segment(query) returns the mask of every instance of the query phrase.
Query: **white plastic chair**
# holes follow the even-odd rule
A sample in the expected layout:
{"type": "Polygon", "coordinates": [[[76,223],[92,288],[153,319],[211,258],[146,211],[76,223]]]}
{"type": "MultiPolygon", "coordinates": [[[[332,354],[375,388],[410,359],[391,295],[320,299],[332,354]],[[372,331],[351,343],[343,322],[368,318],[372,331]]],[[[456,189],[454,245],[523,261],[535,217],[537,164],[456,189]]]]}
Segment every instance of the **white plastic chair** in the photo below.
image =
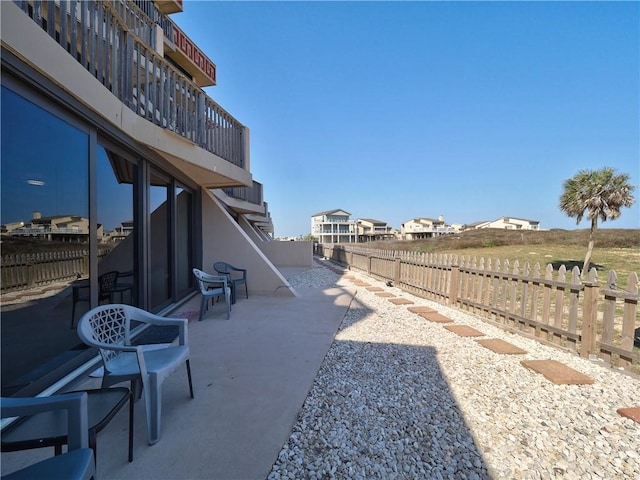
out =
{"type": "Polygon", "coordinates": [[[199,320],[201,321],[205,312],[208,308],[208,299],[221,295],[225,295],[225,300],[227,312],[227,320],[230,319],[231,307],[231,290],[228,283],[228,279],[226,275],[210,275],[196,268],[193,268],[193,272],[198,281],[200,290],[202,296],[200,308],[199,320]]]}
{"type": "Polygon", "coordinates": [[[99,348],[102,357],[104,370],[102,384],[103,388],[125,381],[130,381],[132,392],[140,392],[140,381],[144,392],[149,446],[157,443],[160,438],[161,416],[161,390],[164,380],[182,364],[186,363],[190,394],[194,398],[189,358],[188,333],[188,320],[161,317],[132,306],[120,304],[112,304],[97,307],[84,314],[78,325],[78,335],[85,344],[99,348]],[[179,345],[159,349],[147,350],[141,345],[131,346],[131,321],[136,321],[155,325],[179,327],[179,345]]]}
{"type": "Polygon", "coordinates": [[[2,477],[6,480],[39,479],[48,479],[57,478],[87,480],[93,477],[95,480],[95,465],[93,449],[88,448],[88,427],[87,392],[78,392],[45,397],[23,398],[8,398],[2,397],[0,401],[1,417],[5,418],[36,415],[45,412],[59,410],[66,410],[68,427],[67,433],[68,443],[68,449],[66,453],[49,458],[2,477]]]}

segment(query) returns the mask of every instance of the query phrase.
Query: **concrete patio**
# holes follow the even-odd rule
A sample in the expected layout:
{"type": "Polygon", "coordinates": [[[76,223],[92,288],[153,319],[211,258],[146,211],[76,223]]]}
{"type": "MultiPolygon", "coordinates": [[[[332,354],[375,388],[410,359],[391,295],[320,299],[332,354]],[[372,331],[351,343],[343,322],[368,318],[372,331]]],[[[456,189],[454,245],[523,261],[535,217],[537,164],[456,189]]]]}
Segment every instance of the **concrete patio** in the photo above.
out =
{"type": "MultiPolygon", "coordinates": [[[[143,401],[135,402],[134,462],[127,463],[127,408],[123,409],[98,436],[97,472],[99,477],[105,479],[265,479],[289,434],[316,374],[353,297],[353,291],[345,288],[297,288],[298,298],[251,296],[247,300],[240,295],[237,303],[233,305],[231,319],[226,321],[223,302],[210,307],[202,322],[197,321],[199,294],[177,309],[190,317],[189,335],[195,398],[190,399],[185,369],[178,370],[163,384],[162,439],[155,446],[148,446],[143,401]]],[[[2,454],[2,475],[53,454],[52,448],[2,454]]],[[[90,379],[73,388],[91,388],[99,386],[99,379],[90,379]]],[[[297,272],[290,270],[282,272],[287,277],[297,272]]]]}

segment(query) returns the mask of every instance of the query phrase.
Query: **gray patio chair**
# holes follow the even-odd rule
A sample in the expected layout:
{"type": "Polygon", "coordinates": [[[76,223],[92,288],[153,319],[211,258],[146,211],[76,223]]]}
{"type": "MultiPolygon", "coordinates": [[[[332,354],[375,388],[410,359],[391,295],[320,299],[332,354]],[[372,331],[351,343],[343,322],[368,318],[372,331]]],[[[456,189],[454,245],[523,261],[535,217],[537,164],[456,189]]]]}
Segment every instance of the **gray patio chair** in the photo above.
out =
{"type": "Polygon", "coordinates": [[[222,295],[224,295],[227,312],[227,320],[230,319],[231,307],[231,288],[229,287],[227,275],[210,275],[196,268],[193,268],[193,272],[198,281],[201,294],[202,295],[200,308],[199,319],[201,321],[205,312],[208,308],[208,299],[222,295]]]}
{"type": "Polygon", "coordinates": [[[248,300],[247,273],[247,269],[238,268],[226,262],[215,262],[213,266],[215,271],[220,274],[226,275],[232,287],[232,303],[236,304],[236,294],[239,286],[244,285],[246,297],[248,300]]]}
{"type": "Polygon", "coordinates": [[[188,334],[188,320],[161,317],[132,306],[121,304],[112,304],[97,307],[83,315],[78,324],[78,335],[85,344],[99,348],[104,369],[102,384],[105,388],[124,381],[131,381],[131,392],[139,393],[141,384],[145,399],[148,440],[149,446],[157,443],[160,438],[161,422],[161,390],[164,380],[182,364],[186,363],[190,394],[194,399],[189,357],[188,334]],[[131,346],[131,321],[155,325],[179,327],[179,345],[150,350],[143,345],[131,346]]]}
{"type": "Polygon", "coordinates": [[[49,458],[2,477],[6,480],[39,479],[52,479],[57,478],[87,480],[93,477],[95,480],[95,470],[94,453],[88,446],[87,392],[62,394],[48,397],[24,398],[10,398],[2,397],[0,401],[1,414],[2,418],[28,416],[55,410],[65,410],[68,424],[68,449],[66,453],[49,458]]]}

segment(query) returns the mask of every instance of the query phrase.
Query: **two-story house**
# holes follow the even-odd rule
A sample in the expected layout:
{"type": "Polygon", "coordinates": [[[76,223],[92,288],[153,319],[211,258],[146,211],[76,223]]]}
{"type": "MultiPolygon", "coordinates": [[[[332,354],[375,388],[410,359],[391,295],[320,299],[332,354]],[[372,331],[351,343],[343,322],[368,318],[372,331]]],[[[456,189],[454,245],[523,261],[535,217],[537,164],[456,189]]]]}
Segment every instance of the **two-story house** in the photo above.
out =
{"type": "Polygon", "coordinates": [[[401,227],[401,235],[403,239],[411,240],[429,238],[446,234],[453,234],[460,230],[453,225],[447,225],[443,216],[442,215],[437,218],[439,219],[425,218],[415,218],[403,223],[401,227]]]}
{"type": "Polygon", "coordinates": [[[350,219],[350,213],[340,209],[335,209],[317,213],[311,216],[311,235],[316,238],[319,243],[335,244],[342,243],[357,243],[357,227],[356,222],[350,219]]]}
{"type": "Polygon", "coordinates": [[[367,242],[379,240],[387,240],[397,238],[397,230],[390,226],[388,226],[386,222],[373,219],[357,219],[357,229],[358,231],[357,242],[367,242]]]}
{"type": "MultiPolygon", "coordinates": [[[[88,218],[72,215],[58,215],[47,217],[43,217],[40,212],[33,212],[31,221],[26,223],[20,222],[16,228],[12,228],[7,231],[10,236],[39,238],[51,241],[74,242],[88,242],[89,238],[89,225],[88,218]]],[[[99,224],[97,236],[102,238],[102,229],[99,224]]]]}

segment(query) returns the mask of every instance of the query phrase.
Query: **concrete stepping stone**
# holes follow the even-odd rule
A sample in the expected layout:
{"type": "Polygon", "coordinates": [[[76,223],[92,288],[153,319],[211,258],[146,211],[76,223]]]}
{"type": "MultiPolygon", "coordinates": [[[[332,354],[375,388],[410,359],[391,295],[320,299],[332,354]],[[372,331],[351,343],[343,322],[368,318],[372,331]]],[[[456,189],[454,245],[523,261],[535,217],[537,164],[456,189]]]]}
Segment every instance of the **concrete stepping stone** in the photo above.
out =
{"type": "Polygon", "coordinates": [[[375,296],[387,298],[391,297],[395,297],[395,294],[388,292],[379,292],[375,294],[377,295],[375,296]]]}
{"type": "Polygon", "coordinates": [[[384,291],[384,289],[380,287],[372,286],[368,286],[370,287],[366,287],[366,290],[374,292],[377,292],[384,291]]]}
{"type": "Polygon", "coordinates": [[[617,409],[617,413],[618,413],[622,416],[629,418],[637,423],[640,423],[640,407],[634,407],[630,408],[623,408],[617,409]]]}
{"type": "Polygon", "coordinates": [[[408,307],[408,311],[418,314],[425,313],[434,313],[438,312],[434,309],[430,307],[422,306],[416,306],[412,307],[408,307]]]}
{"type": "Polygon", "coordinates": [[[414,302],[405,298],[400,297],[398,298],[389,298],[389,301],[394,304],[397,305],[409,304],[413,304],[414,302]]]}
{"type": "Polygon", "coordinates": [[[499,354],[526,354],[526,351],[501,339],[478,339],[477,342],[483,346],[499,354]]]}
{"type": "Polygon", "coordinates": [[[427,320],[438,323],[454,323],[452,322],[454,321],[447,317],[436,312],[430,312],[426,313],[421,313],[417,314],[419,315],[427,320]]]}
{"type": "Polygon", "coordinates": [[[467,325],[453,325],[449,326],[445,326],[445,328],[452,332],[457,334],[457,335],[465,337],[469,337],[484,336],[484,334],[476,329],[467,325]]]}
{"type": "Polygon", "coordinates": [[[557,361],[553,360],[522,360],[521,363],[523,366],[543,375],[546,378],[555,384],[573,384],[577,385],[594,383],[593,379],[557,361]]]}
{"type": "Polygon", "coordinates": [[[355,276],[351,275],[344,275],[343,278],[348,280],[352,280],[355,279],[355,276]]]}
{"type": "Polygon", "coordinates": [[[352,280],[352,283],[357,286],[361,286],[365,287],[372,286],[369,283],[357,280],[352,280]]]}

